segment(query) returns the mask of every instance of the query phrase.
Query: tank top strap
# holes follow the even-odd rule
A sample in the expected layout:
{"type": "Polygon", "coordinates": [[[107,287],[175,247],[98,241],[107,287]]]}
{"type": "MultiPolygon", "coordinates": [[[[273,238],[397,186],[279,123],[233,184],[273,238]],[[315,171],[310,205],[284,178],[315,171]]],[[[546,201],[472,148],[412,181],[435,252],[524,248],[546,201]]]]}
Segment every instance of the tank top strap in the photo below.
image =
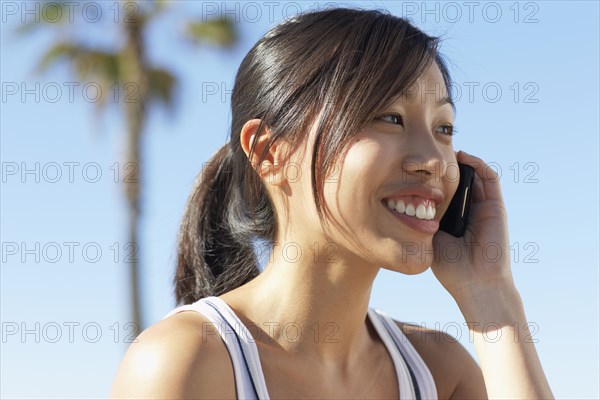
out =
{"type": "Polygon", "coordinates": [[[420,400],[418,386],[412,378],[413,374],[396,344],[392,336],[386,327],[383,320],[375,309],[369,307],[368,314],[373,325],[387,349],[393,361],[395,368],[399,386],[399,400],[420,400]]]}
{"type": "Polygon", "coordinates": [[[394,342],[409,370],[411,381],[415,390],[415,399],[438,399],[436,386],[432,375],[429,369],[419,354],[403,332],[389,315],[383,311],[378,309],[373,309],[375,316],[378,316],[383,326],[394,342]]]}

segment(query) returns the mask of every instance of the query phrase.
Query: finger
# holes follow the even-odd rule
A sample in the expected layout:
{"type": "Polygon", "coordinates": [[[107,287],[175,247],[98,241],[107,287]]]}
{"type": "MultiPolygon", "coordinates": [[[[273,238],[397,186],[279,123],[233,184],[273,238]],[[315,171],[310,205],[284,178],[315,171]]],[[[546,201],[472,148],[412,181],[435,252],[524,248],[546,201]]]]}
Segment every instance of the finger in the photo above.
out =
{"type": "MultiPolygon", "coordinates": [[[[477,173],[475,173],[474,176],[474,182],[472,190],[472,200],[475,202],[485,201],[485,195],[483,189],[483,183],[481,179],[477,173]]],[[[458,151],[455,151],[455,155],[458,162],[458,151]]]]}
{"type": "Polygon", "coordinates": [[[473,201],[477,202],[485,200],[485,196],[483,188],[483,183],[479,175],[475,174],[474,176],[473,195],[473,201]]]}
{"type": "Polygon", "coordinates": [[[461,150],[457,155],[460,162],[471,166],[475,169],[476,175],[476,180],[478,176],[480,180],[480,187],[482,188],[483,196],[485,199],[502,201],[502,195],[500,185],[500,178],[498,174],[481,159],[475,156],[469,154],[461,150]]]}
{"type": "MultiPolygon", "coordinates": [[[[472,190],[472,200],[476,202],[485,200],[485,196],[484,194],[481,180],[477,174],[474,174],[474,182],[472,190]]],[[[449,164],[448,168],[453,167],[451,168],[457,172],[452,171],[452,173],[448,173],[446,174],[454,179],[458,179],[458,175],[454,176],[455,172],[457,175],[459,170],[458,161],[458,151],[454,151],[455,155],[455,159],[456,161],[449,164]]]]}

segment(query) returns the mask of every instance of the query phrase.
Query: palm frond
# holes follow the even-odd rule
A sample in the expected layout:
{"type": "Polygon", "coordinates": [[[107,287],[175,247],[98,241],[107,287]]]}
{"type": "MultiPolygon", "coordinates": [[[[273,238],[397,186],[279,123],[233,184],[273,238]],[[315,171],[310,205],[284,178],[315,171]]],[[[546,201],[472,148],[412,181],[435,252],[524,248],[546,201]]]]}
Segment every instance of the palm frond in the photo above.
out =
{"type": "Polygon", "coordinates": [[[66,61],[72,66],[77,74],[78,79],[82,80],[91,79],[102,79],[115,82],[119,81],[119,63],[117,53],[95,49],[79,44],[68,42],[59,42],[48,49],[41,57],[36,68],[38,72],[45,72],[51,67],[61,62],[66,61]]]}
{"type": "Polygon", "coordinates": [[[185,32],[186,37],[196,44],[206,43],[223,47],[232,47],[235,43],[237,39],[237,34],[234,23],[228,19],[220,18],[216,18],[206,21],[192,21],[187,24],[185,32]]]}
{"type": "Polygon", "coordinates": [[[173,96],[174,88],[177,82],[175,76],[168,71],[160,68],[153,68],[148,71],[148,79],[149,95],[151,100],[155,100],[163,104],[171,111],[173,110],[173,96]]]}
{"type": "Polygon", "coordinates": [[[29,20],[29,16],[27,22],[21,24],[14,30],[19,34],[27,34],[40,27],[49,26],[63,25],[67,22],[72,12],[66,2],[44,1],[30,4],[35,4],[36,10],[33,20],[29,20]]]}

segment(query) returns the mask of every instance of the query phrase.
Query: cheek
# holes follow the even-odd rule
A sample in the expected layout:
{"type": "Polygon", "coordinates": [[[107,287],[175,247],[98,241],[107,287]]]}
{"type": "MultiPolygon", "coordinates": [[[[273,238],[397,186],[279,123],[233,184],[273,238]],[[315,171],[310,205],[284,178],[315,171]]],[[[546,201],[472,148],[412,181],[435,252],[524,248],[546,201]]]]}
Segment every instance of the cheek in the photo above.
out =
{"type": "Polygon", "coordinates": [[[388,163],[391,153],[388,148],[386,149],[385,143],[374,138],[361,136],[353,144],[348,151],[342,165],[343,179],[350,180],[356,178],[360,179],[366,183],[370,182],[377,178],[381,178],[389,167],[388,163]]]}
{"type": "Polygon", "coordinates": [[[381,146],[377,143],[366,138],[356,139],[343,158],[335,164],[331,175],[324,184],[326,200],[336,216],[350,222],[352,226],[356,227],[372,216],[373,208],[386,168],[381,162],[382,157],[381,146]]]}
{"type": "Polygon", "coordinates": [[[448,158],[447,161],[445,174],[443,176],[443,181],[445,188],[446,193],[455,193],[459,185],[460,176],[457,162],[455,158],[448,158]]]}

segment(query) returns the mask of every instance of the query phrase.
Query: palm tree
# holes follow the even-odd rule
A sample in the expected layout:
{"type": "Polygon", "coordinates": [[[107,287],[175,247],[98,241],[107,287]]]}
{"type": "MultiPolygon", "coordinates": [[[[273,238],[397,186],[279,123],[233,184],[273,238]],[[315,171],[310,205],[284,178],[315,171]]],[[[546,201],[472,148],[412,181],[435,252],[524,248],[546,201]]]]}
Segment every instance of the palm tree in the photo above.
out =
{"type": "MultiPolygon", "coordinates": [[[[128,241],[138,249],[138,230],[140,215],[140,195],[143,175],[142,166],[141,142],[147,116],[147,107],[150,102],[154,101],[169,109],[172,105],[172,94],[178,82],[176,77],[168,70],[150,65],[146,56],[146,41],[144,33],[150,22],[155,20],[170,7],[169,3],[157,0],[140,3],[133,1],[122,2],[122,8],[129,13],[123,12],[117,22],[124,38],[124,45],[113,51],[109,51],[84,44],[77,35],[66,34],[65,29],[74,28],[76,24],[69,24],[67,20],[70,11],[66,3],[52,2],[52,7],[39,7],[38,21],[25,24],[19,27],[18,31],[23,34],[40,27],[52,27],[57,35],[56,43],[41,56],[37,68],[38,72],[44,72],[51,66],[61,61],[69,61],[77,81],[93,81],[99,84],[102,90],[101,97],[96,104],[100,109],[106,107],[106,98],[115,84],[126,89],[128,99],[122,99],[118,102],[124,115],[127,127],[125,166],[132,166],[136,172],[134,178],[123,180],[128,209],[128,241]]],[[[184,35],[196,43],[211,43],[223,47],[231,47],[237,40],[236,30],[230,20],[221,18],[206,20],[186,20],[184,35]]],[[[134,257],[129,265],[130,295],[133,327],[136,337],[143,328],[138,273],[139,269],[138,260],[134,257]]]]}

